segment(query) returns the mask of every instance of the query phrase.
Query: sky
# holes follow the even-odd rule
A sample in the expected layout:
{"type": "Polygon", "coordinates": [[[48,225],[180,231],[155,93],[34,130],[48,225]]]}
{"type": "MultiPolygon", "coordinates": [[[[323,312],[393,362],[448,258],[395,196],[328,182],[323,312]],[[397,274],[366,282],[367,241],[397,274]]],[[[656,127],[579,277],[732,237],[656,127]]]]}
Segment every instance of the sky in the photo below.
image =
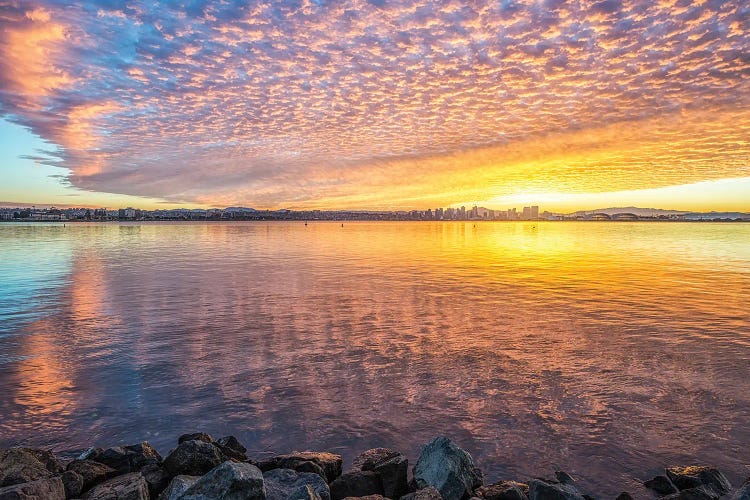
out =
{"type": "Polygon", "coordinates": [[[93,2],[0,0],[0,202],[88,206],[293,208],[300,209],[416,209],[477,204],[499,209],[533,203],[558,211],[629,205],[688,210],[750,211],[750,4],[741,0],[461,1],[313,0],[262,2],[193,0],[153,2],[106,0],[93,2]]]}

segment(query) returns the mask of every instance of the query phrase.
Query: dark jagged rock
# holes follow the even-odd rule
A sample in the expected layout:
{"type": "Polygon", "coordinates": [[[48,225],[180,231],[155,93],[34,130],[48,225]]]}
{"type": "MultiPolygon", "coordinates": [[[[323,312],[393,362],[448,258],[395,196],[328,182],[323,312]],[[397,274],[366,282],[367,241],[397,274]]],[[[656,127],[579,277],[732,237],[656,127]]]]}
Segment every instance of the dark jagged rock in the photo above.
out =
{"type": "Polygon", "coordinates": [[[347,497],[342,500],[386,500],[390,497],[385,497],[381,495],[366,495],[368,496],[356,497],[347,497]]]}
{"type": "Polygon", "coordinates": [[[209,434],[202,432],[195,433],[190,433],[181,435],[178,439],[178,445],[186,441],[195,440],[202,441],[208,443],[213,443],[214,439],[209,434]]]}
{"type": "Polygon", "coordinates": [[[29,482],[12,485],[0,488],[0,500],[66,500],[65,491],[63,481],[58,477],[50,477],[29,482]]]}
{"type": "Polygon", "coordinates": [[[668,495],[674,493],[678,491],[677,489],[666,476],[659,475],[643,483],[645,487],[657,493],[657,495],[662,496],[668,495]]]}
{"type": "Polygon", "coordinates": [[[162,466],[155,464],[151,464],[142,468],[140,472],[142,473],[148,485],[151,498],[155,498],[169,485],[171,476],[162,466]]]}
{"type": "Polygon", "coordinates": [[[727,478],[717,468],[702,466],[690,466],[686,467],[670,467],[666,469],[667,475],[674,485],[680,490],[684,490],[704,486],[714,489],[719,496],[726,494],[731,490],[731,485],[727,478]]]}
{"type": "Polygon", "coordinates": [[[633,500],[633,497],[627,492],[622,492],[617,496],[615,500],[633,500]]]}
{"type": "Polygon", "coordinates": [[[347,497],[358,497],[372,495],[384,495],[382,482],[378,473],[371,471],[353,471],[345,473],[330,483],[331,500],[341,500],[347,497]]]}
{"type": "Polygon", "coordinates": [[[661,498],[664,500],[715,500],[719,499],[721,495],[717,493],[717,492],[713,487],[705,485],[684,489],[677,493],[661,498]]]}
{"type": "Polygon", "coordinates": [[[148,486],[143,475],[139,472],[135,472],[115,477],[97,485],[83,495],[83,500],[150,500],[148,486]]]}
{"type": "Polygon", "coordinates": [[[529,482],[529,491],[528,496],[530,500],[584,500],[584,496],[580,493],[574,485],[544,481],[536,479],[529,482]]]}
{"type": "Polygon", "coordinates": [[[430,486],[402,496],[400,500],[444,500],[440,493],[436,488],[430,486]]]}
{"type": "Polygon", "coordinates": [[[188,440],[179,444],[177,448],[170,453],[163,462],[163,466],[171,476],[182,475],[188,475],[201,476],[220,464],[225,461],[225,457],[217,447],[210,443],[198,440],[188,440]]]}
{"type": "Polygon", "coordinates": [[[228,448],[243,454],[245,454],[247,451],[246,447],[242,445],[236,437],[232,436],[227,436],[219,439],[216,442],[221,445],[228,448]]]}
{"type": "Polygon", "coordinates": [[[199,478],[198,476],[178,475],[173,478],[165,490],[158,495],[158,500],[178,500],[184,492],[192,486],[199,478]]]}
{"type": "Polygon", "coordinates": [[[200,478],[194,483],[180,496],[178,500],[233,500],[237,499],[250,500],[265,500],[266,494],[262,472],[255,466],[247,463],[225,462],[200,478]]]}
{"type": "Polygon", "coordinates": [[[47,478],[64,471],[62,464],[56,459],[52,453],[45,450],[41,450],[26,448],[8,448],[10,449],[0,450],[0,487],[23,483],[47,478]]]}
{"type": "Polygon", "coordinates": [[[98,449],[94,450],[87,458],[107,465],[118,471],[119,474],[124,474],[130,472],[137,472],[147,465],[158,464],[162,463],[162,458],[156,449],[146,441],[133,445],[112,447],[104,450],[98,449]]]}
{"type": "Polygon", "coordinates": [[[351,471],[374,471],[379,475],[383,486],[384,495],[389,498],[399,498],[408,492],[407,478],[408,472],[408,461],[406,457],[400,453],[387,448],[376,448],[365,451],[354,460],[351,471]]]}
{"type": "Polygon", "coordinates": [[[82,476],[76,472],[69,470],[63,473],[60,477],[63,483],[66,496],[66,498],[75,498],[79,497],[83,490],[84,481],[82,476]]]}
{"type": "Polygon", "coordinates": [[[733,493],[730,500],[750,500],[750,477],[743,482],[743,483],[738,489],[738,490],[733,493]]]}
{"type": "Polygon", "coordinates": [[[313,499],[330,500],[331,496],[329,488],[325,481],[319,474],[311,473],[299,472],[289,469],[274,469],[263,473],[264,482],[266,489],[266,500],[308,500],[313,499]]]}
{"type": "Polygon", "coordinates": [[[100,483],[117,475],[118,471],[102,463],[86,459],[88,460],[74,460],[68,464],[68,471],[72,471],[80,475],[83,481],[83,492],[100,483]]]}
{"type": "Polygon", "coordinates": [[[563,471],[555,471],[555,474],[554,472],[556,478],[559,483],[568,484],[574,484],[574,479],[567,473],[563,471]]]}
{"type": "Polygon", "coordinates": [[[501,481],[494,484],[479,487],[475,492],[476,496],[488,500],[528,500],[527,494],[528,490],[528,485],[512,481],[501,481]]]}
{"type": "Polygon", "coordinates": [[[294,452],[289,454],[276,456],[257,462],[257,466],[264,472],[275,469],[282,468],[291,469],[300,472],[310,472],[317,473],[329,483],[341,475],[343,461],[340,455],[324,452],[315,452],[307,451],[305,452],[294,452]]]}
{"type": "Polygon", "coordinates": [[[482,485],[481,474],[476,467],[470,454],[445,437],[439,437],[434,439],[425,446],[414,468],[413,474],[416,485],[420,489],[430,486],[435,487],[445,500],[460,500],[471,495],[473,490],[482,485]]]}

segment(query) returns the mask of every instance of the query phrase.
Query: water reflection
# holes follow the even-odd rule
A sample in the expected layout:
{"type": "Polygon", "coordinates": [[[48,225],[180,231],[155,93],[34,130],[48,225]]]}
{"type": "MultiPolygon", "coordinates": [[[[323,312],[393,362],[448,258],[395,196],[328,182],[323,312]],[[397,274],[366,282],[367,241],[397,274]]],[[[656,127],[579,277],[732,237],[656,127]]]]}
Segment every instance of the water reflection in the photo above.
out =
{"type": "Polygon", "coordinates": [[[53,226],[0,226],[0,244],[13,261],[0,269],[0,280],[26,299],[0,310],[0,358],[4,361],[0,387],[0,444],[45,444],[62,448],[148,439],[166,451],[180,432],[199,429],[218,434],[234,432],[255,451],[300,448],[338,449],[350,460],[355,452],[373,446],[395,446],[415,457],[421,444],[437,433],[449,434],[473,452],[491,478],[545,475],[558,466],[583,476],[594,492],[608,493],[662,465],[694,458],[724,466],[738,481],[747,471],[743,454],[749,442],[750,397],[745,390],[750,347],[748,304],[750,224],[386,224],[252,224],[73,225],[64,232],[53,226]],[[42,278],[26,280],[18,261],[33,247],[42,278]],[[42,308],[46,315],[28,315],[42,308]]]}

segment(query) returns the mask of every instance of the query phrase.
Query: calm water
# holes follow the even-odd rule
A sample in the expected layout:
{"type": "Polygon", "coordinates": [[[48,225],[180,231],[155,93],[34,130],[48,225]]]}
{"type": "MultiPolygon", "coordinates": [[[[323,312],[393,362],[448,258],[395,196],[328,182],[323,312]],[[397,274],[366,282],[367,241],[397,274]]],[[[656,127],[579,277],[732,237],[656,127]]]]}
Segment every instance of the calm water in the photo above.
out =
{"type": "Polygon", "coordinates": [[[236,435],[256,454],[303,449],[335,450],[350,461],[357,452],[375,446],[393,446],[415,459],[422,444],[438,433],[450,436],[472,453],[490,480],[548,475],[560,467],[579,477],[587,491],[612,495],[625,486],[641,496],[635,483],[668,464],[698,461],[718,464],[736,484],[750,472],[750,224],[589,223],[398,223],[301,223],[0,225],[0,446],[22,444],[72,448],[149,440],[165,453],[180,433],[197,430],[236,435]]]}

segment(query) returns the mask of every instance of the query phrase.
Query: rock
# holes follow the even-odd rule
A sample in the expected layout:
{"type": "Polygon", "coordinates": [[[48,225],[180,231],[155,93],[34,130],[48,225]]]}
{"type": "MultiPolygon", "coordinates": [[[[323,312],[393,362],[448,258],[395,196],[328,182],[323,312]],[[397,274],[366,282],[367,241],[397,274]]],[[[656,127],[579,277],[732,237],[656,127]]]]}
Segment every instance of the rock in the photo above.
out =
{"type": "Polygon", "coordinates": [[[677,493],[661,498],[664,500],[716,500],[720,498],[720,496],[713,487],[705,485],[684,489],[677,493]]]}
{"type": "Polygon", "coordinates": [[[47,478],[64,471],[61,463],[56,459],[52,453],[44,450],[38,450],[27,448],[9,448],[11,449],[0,450],[0,487],[23,483],[47,478]]]}
{"type": "Polygon", "coordinates": [[[617,496],[615,500],[634,500],[632,496],[627,492],[622,492],[617,496]]]}
{"type": "Polygon", "coordinates": [[[356,497],[347,497],[343,500],[388,500],[389,497],[385,497],[381,495],[366,495],[368,496],[356,497]]]}
{"type": "Polygon", "coordinates": [[[433,487],[425,487],[427,488],[420,489],[415,492],[402,496],[400,500],[443,500],[443,498],[438,490],[433,487]]]}
{"type": "Polygon", "coordinates": [[[190,433],[181,435],[178,439],[178,445],[186,441],[195,440],[202,441],[208,443],[214,443],[213,437],[206,433],[200,432],[195,433],[190,433]]]}
{"type": "Polygon", "coordinates": [[[473,490],[482,484],[481,472],[479,473],[470,454],[445,437],[437,437],[427,444],[423,449],[413,471],[414,480],[419,490],[431,485],[436,488],[445,500],[457,500],[471,496],[473,490]]]}
{"type": "Polygon", "coordinates": [[[714,489],[719,496],[726,494],[731,490],[731,485],[727,478],[717,468],[702,466],[691,466],[687,467],[671,467],[666,469],[667,475],[674,485],[680,490],[690,489],[704,485],[714,489]]]}
{"type": "Polygon", "coordinates": [[[379,475],[383,486],[384,496],[391,498],[399,498],[408,492],[407,476],[408,472],[408,461],[406,457],[400,453],[387,448],[376,448],[365,451],[354,459],[351,471],[374,471],[379,475]]]}
{"type": "Polygon", "coordinates": [[[171,476],[182,475],[187,475],[202,476],[225,461],[225,457],[217,447],[210,443],[198,440],[188,440],[183,442],[167,456],[163,463],[164,467],[171,476]]]}
{"type": "Polygon", "coordinates": [[[340,500],[347,497],[358,497],[372,495],[384,495],[382,482],[378,473],[374,471],[352,471],[343,474],[332,482],[330,484],[331,499],[336,500],[340,500]]]}
{"type": "Polygon", "coordinates": [[[247,449],[238,441],[236,437],[232,436],[223,437],[216,441],[219,444],[223,446],[231,449],[243,454],[247,452],[247,449]]]}
{"type": "Polygon", "coordinates": [[[329,488],[324,479],[318,474],[313,473],[299,472],[289,469],[274,469],[264,473],[263,474],[264,483],[266,488],[266,500],[308,500],[312,498],[323,500],[330,500],[331,496],[329,488]]]}
{"type": "Polygon", "coordinates": [[[737,491],[735,491],[731,497],[731,500],[750,500],[750,478],[747,478],[737,491]]]}
{"type": "Polygon", "coordinates": [[[135,472],[115,477],[97,485],[83,495],[83,500],[150,500],[148,486],[143,475],[139,472],[135,472]]]}
{"type": "Polygon", "coordinates": [[[169,485],[171,476],[169,474],[162,466],[155,464],[151,464],[142,468],[140,471],[148,485],[151,498],[157,498],[160,493],[169,485]]]}
{"type": "Polygon", "coordinates": [[[290,469],[300,472],[312,472],[320,474],[328,484],[341,475],[343,461],[340,455],[324,452],[308,452],[294,452],[290,454],[275,456],[258,462],[257,466],[264,472],[275,469],[282,468],[290,469]]]}
{"type": "Polygon", "coordinates": [[[88,458],[95,461],[102,463],[118,471],[119,474],[124,474],[130,472],[137,472],[147,465],[158,464],[162,463],[162,458],[155,448],[145,441],[141,443],[133,445],[112,447],[105,450],[98,449],[89,454],[88,458]]]}
{"type": "Polygon", "coordinates": [[[158,500],[176,500],[200,478],[198,476],[178,475],[173,478],[165,490],[159,495],[158,500]]]}
{"type": "Polygon", "coordinates": [[[63,473],[60,477],[63,483],[65,492],[66,498],[75,498],[79,497],[83,490],[84,481],[82,476],[76,472],[68,470],[63,473]]]}
{"type": "Polygon", "coordinates": [[[584,496],[580,493],[574,485],[568,484],[548,482],[543,480],[536,479],[529,482],[529,491],[528,496],[530,500],[584,500],[584,496]]]}
{"type": "Polygon", "coordinates": [[[24,483],[12,485],[0,488],[0,500],[65,500],[65,490],[63,482],[59,477],[51,477],[24,483]]]}
{"type": "Polygon", "coordinates": [[[226,462],[211,470],[193,484],[180,496],[178,500],[265,500],[266,494],[262,473],[256,466],[246,463],[226,462]]]}
{"type": "Polygon", "coordinates": [[[107,480],[117,475],[116,470],[102,463],[96,461],[85,459],[87,460],[74,460],[68,464],[68,470],[76,473],[80,475],[83,482],[82,487],[82,491],[88,490],[94,486],[107,480]]]}
{"type": "Polygon", "coordinates": [[[486,500],[527,500],[528,485],[512,481],[501,481],[494,484],[479,487],[475,492],[477,496],[486,500]]]}
{"type": "Polygon", "coordinates": [[[568,484],[574,484],[574,479],[567,473],[563,471],[555,471],[555,474],[554,472],[556,478],[559,483],[568,484]]]}
{"type": "Polygon", "coordinates": [[[655,492],[660,496],[668,495],[677,492],[676,488],[666,476],[659,475],[643,483],[645,487],[655,492]]]}

